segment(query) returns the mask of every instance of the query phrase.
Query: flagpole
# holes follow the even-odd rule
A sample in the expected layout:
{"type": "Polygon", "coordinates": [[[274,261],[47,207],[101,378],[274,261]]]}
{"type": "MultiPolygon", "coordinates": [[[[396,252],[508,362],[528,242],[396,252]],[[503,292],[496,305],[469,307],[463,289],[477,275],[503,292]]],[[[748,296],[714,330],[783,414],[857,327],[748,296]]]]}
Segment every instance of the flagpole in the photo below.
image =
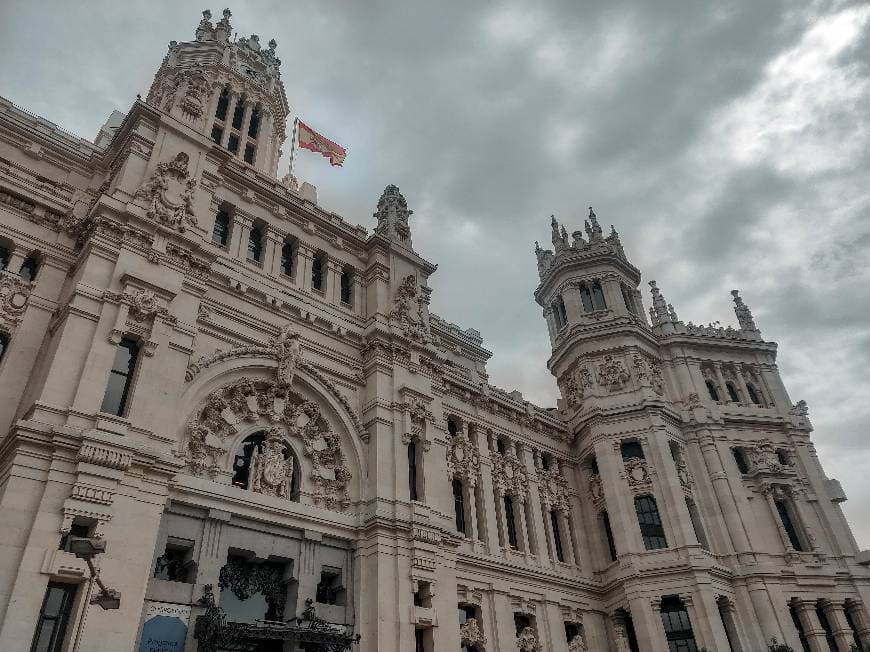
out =
{"type": "Polygon", "coordinates": [[[294,120],[293,126],[291,147],[289,167],[289,173],[292,178],[293,175],[293,170],[294,166],[295,154],[297,135],[297,127],[299,120],[297,116],[294,120]]]}

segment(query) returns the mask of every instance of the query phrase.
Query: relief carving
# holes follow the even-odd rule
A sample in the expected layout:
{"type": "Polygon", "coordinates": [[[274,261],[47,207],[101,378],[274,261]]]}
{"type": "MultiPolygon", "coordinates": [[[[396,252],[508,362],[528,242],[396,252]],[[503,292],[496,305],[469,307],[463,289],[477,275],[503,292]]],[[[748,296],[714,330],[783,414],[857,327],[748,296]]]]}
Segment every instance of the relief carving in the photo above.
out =
{"type": "Polygon", "coordinates": [[[523,464],[512,449],[508,448],[507,452],[503,455],[497,452],[491,453],[493,469],[493,479],[497,492],[504,496],[515,496],[524,503],[528,495],[528,480],[526,470],[523,464]]]}
{"type": "Polygon", "coordinates": [[[144,199],[146,203],[146,214],[149,218],[183,232],[187,226],[196,226],[197,222],[193,209],[194,194],[197,184],[197,179],[190,177],[188,170],[189,156],[183,152],[179,152],[172,161],[158,164],[151,176],[140,188],[134,196],[138,199],[144,199]]]}
{"type": "Polygon", "coordinates": [[[393,310],[389,314],[390,321],[401,328],[405,335],[414,340],[425,343],[431,340],[429,325],[424,313],[421,302],[417,297],[417,282],[414,274],[409,274],[402,281],[396,293],[393,310]]]}
{"type": "Polygon", "coordinates": [[[536,630],[532,626],[527,626],[522,631],[517,639],[517,648],[519,652],[543,652],[543,646],[538,642],[536,630]]]}
{"type": "Polygon", "coordinates": [[[281,429],[274,427],[268,430],[262,446],[262,450],[255,448],[251,460],[251,489],[255,492],[280,498],[289,498],[293,475],[293,458],[285,456],[285,445],[281,429]]]}
{"type": "Polygon", "coordinates": [[[464,647],[470,647],[475,646],[481,651],[485,649],[486,639],[476,617],[471,617],[460,625],[460,633],[461,645],[464,647]]]}
{"type": "Polygon", "coordinates": [[[464,433],[459,433],[453,437],[446,450],[448,475],[452,478],[457,478],[465,480],[472,487],[476,485],[480,472],[480,455],[477,448],[464,433]]]}
{"type": "Polygon", "coordinates": [[[14,275],[0,272],[0,324],[11,330],[19,324],[27,307],[31,291],[31,284],[14,275]]]}
{"type": "Polygon", "coordinates": [[[547,509],[556,509],[561,513],[567,515],[570,509],[569,504],[569,489],[567,481],[556,468],[552,468],[548,469],[538,468],[537,473],[539,486],[539,490],[542,502],[547,509]]]}
{"type": "Polygon", "coordinates": [[[630,375],[623,362],[611,355],[606,355],[603,362],[598,365],[598,380],[600,385],[607,388],[611,391],[616,391],[624,387],[630,378],[630,375]]]}

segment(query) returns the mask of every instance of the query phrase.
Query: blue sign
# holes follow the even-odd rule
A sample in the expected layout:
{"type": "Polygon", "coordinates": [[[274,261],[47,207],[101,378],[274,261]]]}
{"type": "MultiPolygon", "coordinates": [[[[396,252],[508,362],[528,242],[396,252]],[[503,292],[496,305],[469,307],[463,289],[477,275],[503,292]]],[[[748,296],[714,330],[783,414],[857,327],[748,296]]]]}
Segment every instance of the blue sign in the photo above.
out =
{"type": "Polygon", "coordinates": [[[191,609],[190,605],[181,605],[151,602],[146,602],[145,620],[140,641],[139,652],[184,652],[191,609]]]}

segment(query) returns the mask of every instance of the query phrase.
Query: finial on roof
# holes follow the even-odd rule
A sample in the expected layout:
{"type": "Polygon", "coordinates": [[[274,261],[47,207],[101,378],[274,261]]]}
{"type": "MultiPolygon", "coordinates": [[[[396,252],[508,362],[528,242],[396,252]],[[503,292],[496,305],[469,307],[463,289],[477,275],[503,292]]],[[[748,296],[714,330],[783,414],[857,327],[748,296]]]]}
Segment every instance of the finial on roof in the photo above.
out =
{"type": "Polygon", "coordinates": [[[750,309],[743,301],[739,294],[739,290],[732,290],[731,292],[735,305],[734,310],[741,330],[754,331],[758,331],[752,314],[750,309]]]}
{"type": "Polygon", "coordinates": [[[650,310],[650,315],[652,319],[653,325],[657,325],[669,322],[674,322],[678,321],[676,313],[672,305],[668,304],[658,287],[655,280],[651,280],[649,283],[651,290],[653,306],[650,310]]]}

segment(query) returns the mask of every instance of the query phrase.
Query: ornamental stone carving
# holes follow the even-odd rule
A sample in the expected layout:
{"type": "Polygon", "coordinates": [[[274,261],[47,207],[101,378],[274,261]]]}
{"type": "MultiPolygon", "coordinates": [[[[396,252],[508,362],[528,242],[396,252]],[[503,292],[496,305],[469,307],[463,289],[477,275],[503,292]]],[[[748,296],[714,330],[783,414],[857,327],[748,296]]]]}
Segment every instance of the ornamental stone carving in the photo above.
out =
{"type": "Polygon", "coordinates": [[[690,470],[685,455],[685,450],[681,447],[677,447],[675,455],[675,462],[677,474],[683,489],[688,492],[690,491],[694,483],[694,479],[690,470]]]}
{"type": "Polygon", "coordinates": [[[461,646],[466,647],[476,646],[481,651],[485,649],[486,639],[476,617],[468,618],[468,619],[460,625],[460,638],[461,646]]]}
{"type": "Polygon", "coordinates": [[[587,648],[582,636],[578,633],[568,644],[568,652],[587,652],[587,648]]]}
{"type": "Polygon", "coordinates": [[[448,475],[452,478],[458,478],[464,480],[471,486],[475,486],[480,474],[480,454],[473,442],[460,432],[451,439],[446,450],[448,475]]]}
{"type": "Polygon", "coordinates": [[[602,500],[604,496],[602,480],[599,474],[590,474],[589,489],[593,501],[598,502],[602,500]]]}
{"type": "Polygon", "coordinates": [[[28,304],[31,291],[31,284],[12,274],[0,273],[0,324],[10,330],[15,328],[20,323],[28,304]]]}
{"type": "Polygon", "coordinates": [[[434,423],[434,416],[426,404],[423,400],[415,397],[409,397],[409,399],[402,403],[394,402],[392,406],[393,410],[401,410],[406,416],[409,421],[409,429],[401,435],[403,444],[408,445],[414,440],[422,444],[424,451],[428,451],[431,447],[431,443],[425,434],[426,422],[434,423]]]}
{"type": "Polygon", "coordinates": [[[269,344],[273,349],[278,362],[277,378],[279,386],[290,387],[295,376],[296,370],[302,360],[300,334],[292,329],[290,325],[285,325],[280,328],[277,337],[270,340],[269,344]]]}
{"type": "Polygon", "coordinates": [[[793,472],[794,460],[794,455],[792,451],[781,447],[778,451],[770,441],[762,441],[747,450],[750,464],[753,472],[773,474],[781,474],[793,472]]]}
{"type": "Polygon", "coordinates": [[[598,383],[611,391],[617,391],[625,385],[631,377],[623,362],[611,355],[606,355],[602,363],[598,365],[598,383]]]}
{"type": "Polygon", "coordinates": [[[385,237],[398,239],[410,245],[410,237],[409,218],[413,211],[409,210],[405,199],[397,186],[391,184],[386,187],[377,205],[377,210],[373,215],[378,222],[374,232],[385,237]]]}
{"type": "Polygon", "coordinates": [[[172,161],[158,164],[151,176],[138,190],[135,197],[145,201],[146,214],[149,218],[183,232],[187,226],[196,226],[197,221],[193,211],[193,202],[197,181],[189,176],[188,167],[189,157],[185,152],[179,152],[172,161]]]}
{"type": "Polygon", "coordinates": [[[414,340],[425,343],[431,340],[430,330],[422,307],[422,303],[418,297],[417,282],[414,274],[409,274],[402,281],[396,293],[393,310],[389,314],[390,321],[401,329],[406,336],[414,340]]]}
{"type": "MultiPolygon", "coordinates": [[[[226,471],[230,443],[245,422],[252,423],[262,419],[273,424],[284,424],[289,435],[302,441],[304,455],[312,466],[308,479],[314,501],[332,509],[348,506],[347,488],[352,475],[346,464],[339,437],[322,415],[318,405],[301,397],[279,382],[259,379],[241,378],[209,394],[201,408],[187,423],[186,437],[176,455],[186,461],[187,470],[193,475],[215,478],[226,471]]],[[[260,480],[260,493],[289,496],[289,482],[292,478],[292,467],[280,466],[276,457],[271,454],[257,460],[257,471],[265,471],[269,462],[268,477],[255,473],[253,477],[260,480]],[[282,487],[282,477],[288,483],[282,487]]],[[[270,442],[264,451],[271,451],[270,445],[277,443],[270,442]]]]}
{"type": "MultiPolygon", "coordinates": [[[[154,318],[161,310],[156,295],[151,290],[140,290],[128,296],[127,302],[130,307],[129,314],[133,319],[140,322],[144,322],[154,318]]],[[[165,308],[162,312],[167,312],[165,308]]]]}
{"type": "Polygon", "coordinates": [[[648,463],[645,459],[633,457],[625,460],[624,466],[626,477],[629,487],[635,490],[646,489],[652,484],[648,463]]]}
{"type": "Polygon", "coordinates": [[[569,406],[572,407],[580,403],[593,384],[592,374],[588,367],[582,364],[578,364],[573,370],[568,373],[564,388],[564,397],[569,406]]]}
{"type": "Polygon", "coordinates": [[[550,467],[549,469],[537,468],[537,475],[539,486],[539,490],[542,502],[547,509],[555,509],[564,514],[568,514],[570,509],[569,496],[569,489],[567,481],[562,475],[557,468],[550,467]]]}
{"type": "Polygon", "coordinates": [[[493,469],[493,479],[496,490],[501,496],[515,496],[520,500],[524,502],[528,494],[528,480],[525,467],[510,447],[504,455],[497,452],[491,453],[491,457],[493,469]]]}
{"type": "Polygon", "coordinates": [[[664,394],[664,379],[658,362],[636,352],[632,358],[632,364],[636,378],[641,385],[647,385],[652,388],[655,393],[660,396],[664,394]]]}
{"type": "Polygon", "coordinates": [[[526,626],[521,632],[517,640],[517,648],[519,652],[543,652],[543,646],[538,642],[536,630],[530,626],[526,626]]]}
{"type": "Polygon", "coordinates": [[[293,457],[287,453],[282,430],[276,427],[268,428],[266,436],[261,448],[255,448],[251,458],[251,491],[281,498],[289,498],[293,475],[293,457]]]}

